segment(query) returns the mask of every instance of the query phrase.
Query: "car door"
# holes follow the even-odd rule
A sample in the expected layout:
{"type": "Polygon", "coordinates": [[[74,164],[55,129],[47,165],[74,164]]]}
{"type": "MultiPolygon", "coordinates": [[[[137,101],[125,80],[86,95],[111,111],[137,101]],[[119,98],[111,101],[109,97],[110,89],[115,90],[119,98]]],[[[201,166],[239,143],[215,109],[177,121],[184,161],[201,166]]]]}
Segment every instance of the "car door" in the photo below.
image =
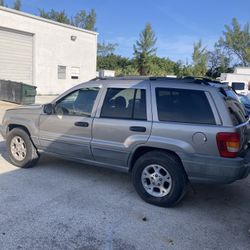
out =
{"type": "Polygon", "coordinates": [[[129,155],[137,146],[142,145],[147,142],[151,132],[152,121],[150,103],[150,98],[149,87],[147,83],[143,82],[144,83],[119,84],[111,85],[107,84],[100,102],[93,124],[93,138],[91,144],[93,155],[96,161],[123,168],[127,166],[129,155]]]}
{"type": "Polygon", "coordinates": [[[90,148],[91,134],[95,105],[99,90],[99,87],[88,87],[77,89],[64,96],[53,104],[53,112],[51,115],[41,114],[39,124],[39,139],[41,148],[45,151],[54,153],[74,158],[92,160],[93,158],[90,148]]]}

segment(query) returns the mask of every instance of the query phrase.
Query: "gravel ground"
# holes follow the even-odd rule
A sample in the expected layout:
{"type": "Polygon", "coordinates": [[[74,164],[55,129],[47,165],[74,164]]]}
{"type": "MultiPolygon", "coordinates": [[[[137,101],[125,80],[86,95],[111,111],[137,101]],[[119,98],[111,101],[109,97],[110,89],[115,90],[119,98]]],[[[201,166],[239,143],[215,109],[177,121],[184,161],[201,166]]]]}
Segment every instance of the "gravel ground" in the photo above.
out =
{"type": "Polygon", "coordinates": [[[185,198],[177,207],[169,209],[157,207],[143,202],[135,192],[129,175],[109,170],[79,164],[47,156],[43,156],[37,166],[31,169],[19,169],[8,163],[4,140],[0,137],[0,250],[25,249],[39,249],[43,250],[64,249],[178,249],[250,249],[250,177],[232,184],[220,186],[208,185],[195,185],[188,192],[185,198]]]}

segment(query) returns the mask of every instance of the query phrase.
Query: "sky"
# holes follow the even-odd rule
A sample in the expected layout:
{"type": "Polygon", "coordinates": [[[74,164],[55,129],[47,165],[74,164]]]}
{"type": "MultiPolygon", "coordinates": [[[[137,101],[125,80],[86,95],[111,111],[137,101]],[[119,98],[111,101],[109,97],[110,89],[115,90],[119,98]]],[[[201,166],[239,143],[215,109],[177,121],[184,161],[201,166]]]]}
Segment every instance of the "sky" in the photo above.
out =
{"type": "MultiPolygon", "coordinates": [[[[56,10],[65,10],[68,16],[72,16],[81,9],[89,10],[94,8],[97,14],[97,28],[99,42],[107,42],[116,43],[119,45],[116,50],[116,53],[127,57],[133,57],[133,45],[139,36],[146,23],[150,23],[156,34],[157,40],[157,55],[161,57],[167,57],[175,61],[182,60],[183,62],[190,61],[193,49],[193,43],[201,39],[205,47],[212,49],[214,44],[222,34],[225,24],[230,24],[233,17],[236,17],[242,25],[250,21],[250,0],[151,0],[124,0],[120,1],[116,0],[22,0],[22,10],[29,13],[37,15],[39,7],[48,11],[52,8],[56,10]]],[[[5,3],[11,6],[14,0],[5,0],[5,3]]]]}

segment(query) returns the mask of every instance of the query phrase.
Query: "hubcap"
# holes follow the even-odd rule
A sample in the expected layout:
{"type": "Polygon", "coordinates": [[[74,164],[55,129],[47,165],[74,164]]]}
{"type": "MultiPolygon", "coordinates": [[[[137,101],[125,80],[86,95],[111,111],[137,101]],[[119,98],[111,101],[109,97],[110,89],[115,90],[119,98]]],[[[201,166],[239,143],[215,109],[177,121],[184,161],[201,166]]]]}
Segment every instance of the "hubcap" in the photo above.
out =
{"type": "Polygon", "coordinates": [[[161,166],[157,164],[152,164],[144,168],[141,178],[142,184],[147,193],[155,197],[163,197],[169,194],[170,191],[172,186],[172,179],[169,173],[166,169],[161,166]]]}
{"type": "Polygon", "coordinates": [[[23,161],[25,159],[27,152],[26,145],[23,139],[19,136],[15,136],[11,141],[10,145],[11,149],[12,156],[18,161],[23,161]]]}

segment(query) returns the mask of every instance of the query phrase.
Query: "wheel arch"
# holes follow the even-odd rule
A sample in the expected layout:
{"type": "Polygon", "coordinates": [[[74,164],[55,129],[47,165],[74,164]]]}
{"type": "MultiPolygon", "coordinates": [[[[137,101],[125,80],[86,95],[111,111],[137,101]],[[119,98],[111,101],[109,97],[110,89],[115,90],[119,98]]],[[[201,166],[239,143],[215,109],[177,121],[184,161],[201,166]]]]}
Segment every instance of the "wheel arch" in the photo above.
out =
{"type": "Polygon", "coordinates": [[[129,159],[128,164],[129,172],[131,172],[136,161],[143,155],[149,152],[156,151],[164,152],[169,154],[173,156],[182,166],[184,170],[185,170],[184,166],[180,157],[177,153],[171,150],[158,147],[145,146],[141,146],[137,148],[136,148],[132,154],[131,155],[129,159]]]}
{"type": "Polygon", "coordinates": [[[28,130],[27,126],[22,125],[13,123],[9,123],[11,124],[8,124],[7,129],[7,133],[8,133],[12,130],[16,128],[17,128],[24,130],[31,138],[31,135],[29,129],[28,130]]]}

